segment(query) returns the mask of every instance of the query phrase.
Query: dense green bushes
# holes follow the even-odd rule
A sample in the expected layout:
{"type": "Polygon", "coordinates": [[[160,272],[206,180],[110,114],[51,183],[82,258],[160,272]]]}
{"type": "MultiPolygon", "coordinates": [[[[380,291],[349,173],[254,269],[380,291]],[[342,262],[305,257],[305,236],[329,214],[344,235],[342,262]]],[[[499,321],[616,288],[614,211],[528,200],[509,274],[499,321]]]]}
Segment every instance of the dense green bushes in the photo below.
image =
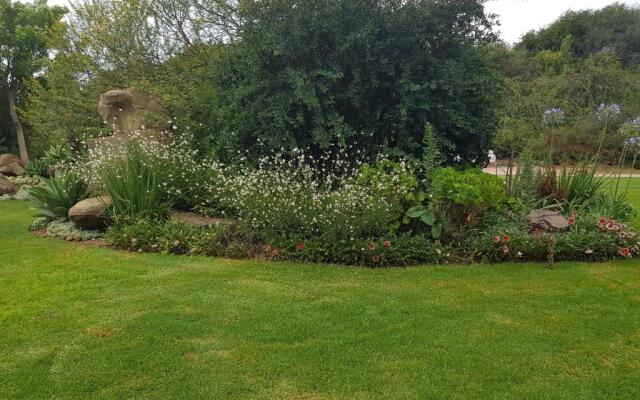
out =
{"type": "Polygon", "coordinates": [[[420,155],[423,129],[426,121],[434,125],[448,162],[458,155],[468,164],[474,159],[483,162],[496,124],[500,79],[490,67],[486,55],[474,45],[491,39],[490,22],[479,1],[459,3],[433,2],[368,1],[364,2],[331,0],[323,2],[304,1],[252,2],[242,9],[242,18],[248,21],[239,32],[240,41],[222,56],[212,72],[214,89],[209,100],[212,104],[204,110],[207,124],[219,128],[216,148],[219,155],[234,158],[237,151],[259,157],[281,149],[309,148],[315,156],[337,144],[352,145],[373,156],[381,151],[395,155],[420,155]]]}

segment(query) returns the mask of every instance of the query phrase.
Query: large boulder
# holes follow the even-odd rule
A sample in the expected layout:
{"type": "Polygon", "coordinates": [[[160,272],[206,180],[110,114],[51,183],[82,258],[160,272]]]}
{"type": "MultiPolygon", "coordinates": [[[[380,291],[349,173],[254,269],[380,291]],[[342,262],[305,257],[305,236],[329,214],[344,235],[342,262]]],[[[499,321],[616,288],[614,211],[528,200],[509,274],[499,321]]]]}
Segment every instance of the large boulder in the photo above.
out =
{"type": "Polygon", "coordinates": [[[562,215],[556,211],[541,209],[536,209],[531,211],[528,217],[532,230],[557,231],[565,230],[569,228],[569,221],[562,215]]]}
{"type": "Polygon", "coordinates": [[[167,129],[170,115],[166,108],[155,98],[143,92],[138,91],[134,89],[126,89],[124,90],[111,90],[101,95],[98,110],[99,113],[107,125],[113,128],[115,135],[124,136],[128,136],[133,132],[144,130],[147,131],[161,131],[167,129]]]}
{"type": "Polygon", "coordinates": [[[2,154],[0,157],[0,173],[9,176],[22,176],[24,173],[24,164],[21,159],[17,156],[13,154],[2,154]]]}
{"type": "Polygon", "coordinates": [[[106,228],[108,224],[108,218],[106,210],[112,203],[111,198],[107,196],[102,196],[100,197],[90,198],[81,201],[72,207],[69,211],[68,215],[70,220],[79,228],[89,230],[100,230],[106,228]]]}
{"type": "Polygon", "coordinates": [[[17,187],[7,178],[4,175],[0,174],[0,196],[7,195],[15,195],[17,192],[17,187]]]}

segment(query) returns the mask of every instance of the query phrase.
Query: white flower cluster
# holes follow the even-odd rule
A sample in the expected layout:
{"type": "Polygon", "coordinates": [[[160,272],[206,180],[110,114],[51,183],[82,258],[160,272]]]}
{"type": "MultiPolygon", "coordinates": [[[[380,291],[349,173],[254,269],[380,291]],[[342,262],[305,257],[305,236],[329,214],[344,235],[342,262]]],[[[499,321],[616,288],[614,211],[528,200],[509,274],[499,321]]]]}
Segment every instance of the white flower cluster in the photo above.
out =
{"type": "Polygon", "coordinates": [[[94,146],[83,159],[74,164],[74,168],[97,193],[102,189],[101,172],[115,162],[122,162],[127,154],[127,146],[137,145],[157,177],[158,189],[166,198],[193,208],[206,209],[228,217],[237,218],[257,232],[274,234],[279,237],[304,239],[327,235],[344,241],[383,236],[392,224],[398,221],[402,215],[402,202],[407,190],[399,181],[402,174],[411,174],[407,163],[399,163],[399,171],[385,173],[381,179],[364,180],[361,172],[364,156],[358,151],[346,148],[315,158],[297,149],[291,154],[280,153],[260,160],[257,166],[241,165],[227,166],[200,156],[191,146],[187,137],[173,133],[167,134],[163,140],[152,140],[143,133],[135,133],[118,149],[107,146],[94,146]]]}
{"type": "MultiPolygon", "coordinates": [[[[341,241],[346,241],[369,237],[378,237],[388,231],[390,225],[399,219],[399,208],[404,192],[398,182],[399,174],[389,174],[388,179],[366,182],[361,176],[362,157],[359,153],[349,154],[349,149],[344,149],[337,154],[325,155],[315,159],[301,151],[294,152],[292,156],[277,155],[260,160],[258,168],[246,168],[232,173],[226,172],[221,183],[223,190],[215,190],[210,194],[221,196],[217,201],[225,205],[247,224],[257,231],[270,233],[280,237],[306,239],[320,236],[331,237],[341,241]]],[[[405,171],[409,170],[406,164],[401,164],[405,171]]]]}

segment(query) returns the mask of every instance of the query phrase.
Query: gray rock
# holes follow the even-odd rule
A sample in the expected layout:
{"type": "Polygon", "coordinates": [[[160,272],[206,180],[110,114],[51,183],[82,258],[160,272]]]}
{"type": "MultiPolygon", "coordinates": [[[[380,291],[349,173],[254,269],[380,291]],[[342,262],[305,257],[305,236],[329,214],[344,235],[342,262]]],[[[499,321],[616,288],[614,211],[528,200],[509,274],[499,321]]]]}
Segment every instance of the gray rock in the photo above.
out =
{"type": "Polygon", "coordinates": [[[76,204],[70,209],[68,214],[70,221],[74,223],[78,228],[89,230],[98,230],[106,228],[108,225],[108,218],[106,210],[112,203],[111,198],[106,196],[92,198],[86,199],[76,204]]]}
{"type": "Polygon", "coordinates": [[[533,230],[560,231],[568,229],[570,225],[567,219],[558,212],[556,211],[541,209],[531,210],[531,212],[527,217],[533,230]]]}
{"type": "Polygon", "coordinates": [[[17,192],[17,187],[7,178],[4,175],[0,174],[0,196],[5,195],[15,195],[17,192]]]}
{"type": "Polygon", "coordinates": [[[12,154],[2,154],[0,157],[0,174],[8,175],[13,176],[20,176],[24,175],[24,164],[21,159],[17,156],[12,154]]]}
{"type": "Polygon", "coordinates": [[[170,219],[172,222],[176,222],[200,228],[206,228],[214,226],[223,225],[227,227],[230,233],[236,233],[238,230],[238,226],[236,222],[232,220],[208,217],[201,214],[186,211],[174,210],[170,212],[170,219]]]}

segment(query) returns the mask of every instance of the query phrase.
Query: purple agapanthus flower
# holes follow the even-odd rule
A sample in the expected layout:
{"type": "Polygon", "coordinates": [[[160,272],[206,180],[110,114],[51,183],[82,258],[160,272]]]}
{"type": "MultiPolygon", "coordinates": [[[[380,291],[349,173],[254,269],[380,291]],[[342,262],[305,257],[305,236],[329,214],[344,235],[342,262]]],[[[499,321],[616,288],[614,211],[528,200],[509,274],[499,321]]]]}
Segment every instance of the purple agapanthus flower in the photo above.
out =
{"type": "Polygon", "coordinates": [[[614,103],[608,104],[603,103],[598,106],[596,113],[596,118],[601,121],[608,120],[617,116],[621,114],[622,108],[619,104],[614,103]]]}
{"type": "Polygon", "coordinates": [[[555,107],[547,110],[543,113],[543,120],[545,126],[553,126],[561,124],[565,119],[565,112],[560,108],[555,107]]]}
{"type": "Polygon", "coordinates": [[[638,116],[633,119],[631,119],[628,123],[631,128],[638,132],[640,132],[640,116],[638,116]]]}

